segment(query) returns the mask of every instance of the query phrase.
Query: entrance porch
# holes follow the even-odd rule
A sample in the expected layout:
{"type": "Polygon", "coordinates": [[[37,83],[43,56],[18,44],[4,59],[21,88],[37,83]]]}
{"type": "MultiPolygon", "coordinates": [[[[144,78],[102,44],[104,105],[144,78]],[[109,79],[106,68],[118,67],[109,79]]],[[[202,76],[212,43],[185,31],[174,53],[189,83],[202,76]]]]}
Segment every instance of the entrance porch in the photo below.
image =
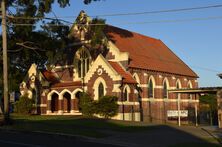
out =
{"type": "Polygon", "coordinates": [[[82,91],[82,89],[75,89],[75,90],[71,92],[70,90],[64,89],[63,91],[59,92],[55,90],[52,90],[49,94],[48,92],[47,99],[47,108],[46,115],[81,115],[80,111],[79,110],[79,104],[80,94],[82,91]]]}

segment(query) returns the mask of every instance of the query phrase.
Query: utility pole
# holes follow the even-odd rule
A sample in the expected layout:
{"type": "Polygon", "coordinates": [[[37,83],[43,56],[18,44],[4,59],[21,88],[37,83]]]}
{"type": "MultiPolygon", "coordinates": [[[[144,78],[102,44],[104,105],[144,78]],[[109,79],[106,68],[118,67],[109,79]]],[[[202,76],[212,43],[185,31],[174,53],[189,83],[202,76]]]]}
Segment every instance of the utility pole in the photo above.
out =
{"type": "Polygon", "coordinates": [[[2,41],[3,47],[2,45],[3,49],[3,84],[4,90],[3,94],[4,100],[4,121],[7,123],[9,120],[9,106],[8,89],[8,73],[7,56],[7,34],[6,30],[7,26],[6,21],[6,15],[5,0],[3,0],[1,1],[2,17],[2,41]]]}

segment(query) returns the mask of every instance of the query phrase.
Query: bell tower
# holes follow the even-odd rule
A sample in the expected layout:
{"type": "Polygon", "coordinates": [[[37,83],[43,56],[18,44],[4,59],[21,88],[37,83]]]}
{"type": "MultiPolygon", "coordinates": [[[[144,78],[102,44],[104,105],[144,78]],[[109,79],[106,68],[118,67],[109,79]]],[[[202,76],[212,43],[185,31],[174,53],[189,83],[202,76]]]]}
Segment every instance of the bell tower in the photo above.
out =
{"type": "Polygon", "coordinates": [[[87,36],[86,38],[89,29],[89,25],[91,22],[91,18],[82,10],[79,14],[76,20],[75,21],[75,22],[71,28],[69,36],[69,38],[73,38],[72,37],[79,39],[80,41],[84,41],[87,40],[87,36]]]}

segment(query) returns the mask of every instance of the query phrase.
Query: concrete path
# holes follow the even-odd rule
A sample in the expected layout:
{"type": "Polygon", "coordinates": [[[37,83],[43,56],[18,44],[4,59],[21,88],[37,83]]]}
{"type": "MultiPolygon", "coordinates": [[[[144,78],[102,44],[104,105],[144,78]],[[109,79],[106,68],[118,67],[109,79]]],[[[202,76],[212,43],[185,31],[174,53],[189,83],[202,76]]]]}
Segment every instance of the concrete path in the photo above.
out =
{"type": "Polygon", "coordinates": [[[222,129],[220,128],[217,127],[219,126],[203,126],[201,127],[202,129],[203,130],[209,134],[217,140],[218,140],[218,143],[219,141],[221,145],[222,143],[222,129]]]}

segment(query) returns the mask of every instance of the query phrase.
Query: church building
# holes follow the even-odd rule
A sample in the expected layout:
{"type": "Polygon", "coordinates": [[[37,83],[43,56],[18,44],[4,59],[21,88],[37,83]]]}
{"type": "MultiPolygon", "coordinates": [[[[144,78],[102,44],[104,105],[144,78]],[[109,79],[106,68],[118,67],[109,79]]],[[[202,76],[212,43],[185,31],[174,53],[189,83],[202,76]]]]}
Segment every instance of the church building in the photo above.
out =
{"type": "Polygon", "coordinates": [[[72,52],[68,55],[73,56],[72,61],[68,63],[51,65],[49,69],[41,70],[33,63],[27,73],[27,78],[20,84],[20,91],[23,96],[26,92],[31,97],[36,97],[37,101],[37,112],[42,115],[81,115],[78,105],[80,93],[87,92],[94,100],[98,100],[102,96],[107,95],[118,96],[119,113],[111,119],[133,121],[142,121],[161,122],[176,121],[176,112],[181,111],[181,120],[185,122],[193,119],[194,113],[194,106],[199,104],[199,100],[194,95],[188,94],[177,94],[167,92],[172,89],[194,88],[198,88],[197,74],[190,68],[160,40],[110,25],[105,25],[102,33],[103,37],[101,46],[96,49],[92,49],[89,45],[91,41],[87,36],[90,31],[92,20],[87,16],[85,12],[81,11],[70,31],[70,37],[80,38],[78,42],[66,46],[72,52]]]}

